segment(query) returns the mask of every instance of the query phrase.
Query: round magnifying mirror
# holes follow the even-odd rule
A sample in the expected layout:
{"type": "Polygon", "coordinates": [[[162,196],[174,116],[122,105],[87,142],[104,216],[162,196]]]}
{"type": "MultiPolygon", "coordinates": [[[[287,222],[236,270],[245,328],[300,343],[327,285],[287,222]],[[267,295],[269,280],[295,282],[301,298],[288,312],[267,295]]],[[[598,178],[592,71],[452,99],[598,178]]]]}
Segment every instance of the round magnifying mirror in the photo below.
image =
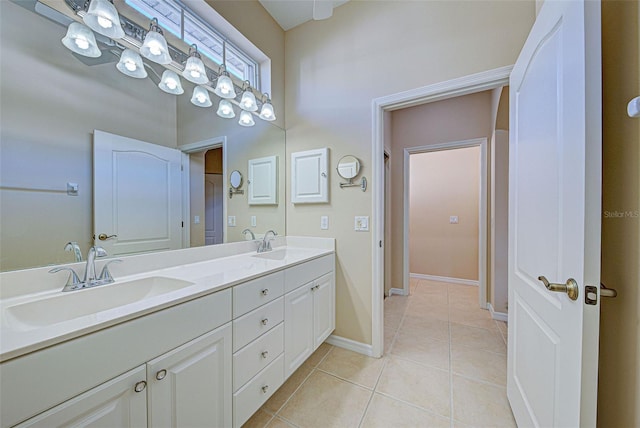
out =
{"type": "Polygon", "coordinates": [[[341,158],[338,163],[337,171],[340,176],[345,179],[352,179],[357,176],[359,172],[360,166],[359,160],[355,157],[351,155],[348,155],[341,158]]]}
{"type": "Polygon", "coordinates": [[[237,170],[235,170],[231,172],[230,177],[230,182],[231,186],[235,189],[238,189],[242,184],[242,174],[237,170]]]}

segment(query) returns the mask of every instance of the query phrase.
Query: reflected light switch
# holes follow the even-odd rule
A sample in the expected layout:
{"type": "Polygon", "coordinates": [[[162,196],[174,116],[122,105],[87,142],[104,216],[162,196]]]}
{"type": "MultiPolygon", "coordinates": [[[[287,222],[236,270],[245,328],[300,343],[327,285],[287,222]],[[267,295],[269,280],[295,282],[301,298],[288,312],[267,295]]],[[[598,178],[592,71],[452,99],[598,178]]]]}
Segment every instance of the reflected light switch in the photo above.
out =
{"type": "Polygon", "coordinates": [[[200,224],[200,216],[196,216],[198,215],[194,216],[194,224],[200,224]]]}
{"type": "Polygon", "coordinates": [[[450,224],[457,224],[459,223],[458,218],[458,216],[450,216],[450,221],[449,219],[450,224]]]}

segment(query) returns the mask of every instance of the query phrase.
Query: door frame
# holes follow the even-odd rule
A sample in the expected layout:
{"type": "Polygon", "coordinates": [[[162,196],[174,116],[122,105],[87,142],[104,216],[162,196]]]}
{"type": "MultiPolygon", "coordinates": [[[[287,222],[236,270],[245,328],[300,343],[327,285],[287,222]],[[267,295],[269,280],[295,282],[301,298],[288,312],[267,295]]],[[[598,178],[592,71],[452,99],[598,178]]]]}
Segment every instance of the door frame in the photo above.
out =
{"type": "Polygon", "coordinates": [[[372,200],[372,299],[372,356],[381,357],[383,353],[384,339],[384,315],[383,308],[384,274],[384,168],[385,118],[391,111],[478,92],[497,88],[508,85],[511,71],[514,66],[510,65],[430,85],[377,98],[372,100],[372,187],[373,191],[372,200]]]}
{"type": "Polygon", "coordinates": [[[410,198],[410,155],[474,147],[480,147],[480,163],[478,221],[479,240],[478,245],[478,278],[477,283],[479,290],[479,306],[483,309],[487,309],[487,201],[487,145],[489,140],[485,137],[474,139],[407,148],[404,149],[404,175],[403,198],[403,214],[404,226],[402,239],[403,243],[403,295],[408,296],[410,291],[409,242],[410,198]]]}
{"type": "MultiPolygon", "coordinates": [[[[183,229],[183,240],[184,248],[190,248],[190,225],[191,221],[190,202],[190,170],[189,155],[195,153],[206,151],[217,148],[223,148],[223,191],[228,188],[227,167],[227,136],[220,136],[209,139],[183,145],[177,148],[183,152],[182,162],[183,186],[183,218],[187,220],[183,229]]],[[[227,243],[227,198],[223,197],[223,243],[227,243]]]]}

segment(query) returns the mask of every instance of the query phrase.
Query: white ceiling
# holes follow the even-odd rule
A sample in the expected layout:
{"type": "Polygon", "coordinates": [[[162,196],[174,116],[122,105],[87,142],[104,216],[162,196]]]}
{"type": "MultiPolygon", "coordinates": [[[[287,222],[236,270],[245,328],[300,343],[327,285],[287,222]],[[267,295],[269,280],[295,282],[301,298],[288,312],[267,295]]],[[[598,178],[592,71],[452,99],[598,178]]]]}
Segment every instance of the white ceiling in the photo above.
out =
{"type": "MultiPolygon", "coordinates": [[[[262,5],[285,31],[293,28],[303,23],[313,19],[313,6],[314,0],[258,0],[262,5]]],[[[334,8],[344,4],[350,0],[315,0],[318,1],[328,1],[332,2],[334,8]]]]}

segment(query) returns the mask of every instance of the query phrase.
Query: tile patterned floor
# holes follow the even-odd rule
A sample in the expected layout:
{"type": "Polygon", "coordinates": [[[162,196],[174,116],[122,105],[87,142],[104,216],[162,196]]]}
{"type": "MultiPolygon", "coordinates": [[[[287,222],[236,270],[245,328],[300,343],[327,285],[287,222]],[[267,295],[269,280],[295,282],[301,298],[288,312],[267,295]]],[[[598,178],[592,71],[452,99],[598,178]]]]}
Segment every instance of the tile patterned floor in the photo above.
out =
{"type": "Polygon", "coordinates": [[[406,427],[514,427],[515,423],[506,398],[506,346],[507,324],[491,320],[488,311],[478,309],[477,287],[421,280],[411,280],[411,296],[395,296],[385,299],[385,356],[379,359],[371,358],[324,343],[243,427],[249,428],[368,427],[392,428],[406,427]]]}

